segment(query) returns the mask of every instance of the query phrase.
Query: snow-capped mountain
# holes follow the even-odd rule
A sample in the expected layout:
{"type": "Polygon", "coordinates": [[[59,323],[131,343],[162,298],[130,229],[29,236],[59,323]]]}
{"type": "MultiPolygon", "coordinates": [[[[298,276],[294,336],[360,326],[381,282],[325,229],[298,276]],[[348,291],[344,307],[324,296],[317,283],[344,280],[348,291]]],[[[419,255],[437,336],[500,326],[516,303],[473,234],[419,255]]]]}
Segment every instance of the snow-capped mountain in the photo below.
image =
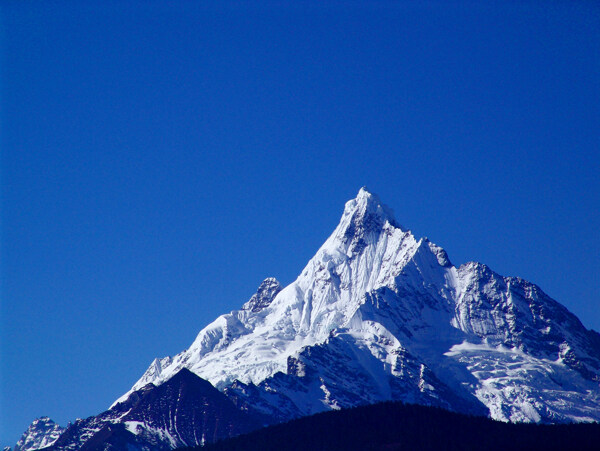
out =
{"type": "Polygon", "coordinates": [[[156,358],[135,385],[104,413],[71,424],[65,432],[47,435],[51,449],[169,449],[186,445],[197,445],[248,431],[261,426],[324,411],[390,400],[429,405],[514,422],[600,421],[600,334],[586,329],[574,315],[529,281],[499,275],[483,264],[471,262],[455,268],[444,250],[424,238],[418,239],[395,220],[392,211],[363,187],[356,198],[347,202],[337,227],[293,283],[284,288],[272,277],[261,283],[256,293],[239,309],[219,317],[200,332],[190,348],[173,357],[156,358]]]}
{"type": "Polygon", "coordinates": [[[32,451],[48,447],[54,443],[65,430],[48,417],[42,417],[33,421],[32,423],[13,449],[15,451],[32,451]]]}
{"type": "MultiPolygon", "coordinates": [[[[500,276],[481,263],[468,263],[455,268],[442,248],[424,238],[418,239],[395,220],[392,211],[364,187],[356,198],[347,202],[338,226],[294,282],[282,289],[276,279],[266,279],[252,298],[241,309],[221,316],[201,331],[189,349],[173,357],[157,358],[131,390],[137,390],[149,383],[162,384],[184,367],[209,381],[246,410],[268,415],[276,421],[327,410],[391,399],[442,406],[450,409],[485,414],[503,421],[555,422],[600,420],[600,334],[588,330],[568,310],[541,291],[537,286],[522,279],[500,276]]],[[[116,402],[126,399],[130,391],[116,402]]]]}

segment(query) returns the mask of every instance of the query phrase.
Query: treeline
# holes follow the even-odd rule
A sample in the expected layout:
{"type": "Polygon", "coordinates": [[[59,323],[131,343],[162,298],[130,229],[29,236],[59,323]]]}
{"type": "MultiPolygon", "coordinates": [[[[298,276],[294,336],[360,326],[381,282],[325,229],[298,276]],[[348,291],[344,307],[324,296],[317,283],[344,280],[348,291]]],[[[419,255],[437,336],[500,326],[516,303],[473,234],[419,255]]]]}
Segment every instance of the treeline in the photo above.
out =
{"type": "Polygon", "coordinates": [[[200,451],[319,451],[378,450],[382,451],[413,450],[491,451],[534,450],[600,450],[600,424],[568,424],[556,425],[510,424],[494,421],[487,418],[463,415],[436,408],[392,402],[378,404],[337,411],[326,412],[258,430],[248,434],[225,440],[199,448],[189,448],[200,451]]]}

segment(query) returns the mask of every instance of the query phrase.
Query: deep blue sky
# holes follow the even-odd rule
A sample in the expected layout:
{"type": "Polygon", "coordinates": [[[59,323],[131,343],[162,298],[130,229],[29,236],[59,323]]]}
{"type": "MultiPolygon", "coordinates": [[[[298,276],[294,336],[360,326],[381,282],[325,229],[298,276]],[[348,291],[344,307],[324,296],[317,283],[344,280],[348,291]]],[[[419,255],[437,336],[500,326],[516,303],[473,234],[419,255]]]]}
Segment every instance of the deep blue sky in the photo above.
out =
{"type": "Polygon", "coordinates": [[[289,284],[336,225],[345,203],[365,184],[395,210],[399,223],[445,247],[455,264],[478,260],[502,274],[528,278],[576,313],[587,327],[600,330],[600,213],[600,5],[594,1],[505,1],[459,2],[271,3],[141,2],[3,2],[1,6],[0,78],[2,174],[1,411],[0,445],[13,444],[35,416],[48,415],[61,424],[102,411],[136,381],[154,357],[177,354],[190,344],[199,330],[216,316],[242,305],[267,275],[289,284]]]}

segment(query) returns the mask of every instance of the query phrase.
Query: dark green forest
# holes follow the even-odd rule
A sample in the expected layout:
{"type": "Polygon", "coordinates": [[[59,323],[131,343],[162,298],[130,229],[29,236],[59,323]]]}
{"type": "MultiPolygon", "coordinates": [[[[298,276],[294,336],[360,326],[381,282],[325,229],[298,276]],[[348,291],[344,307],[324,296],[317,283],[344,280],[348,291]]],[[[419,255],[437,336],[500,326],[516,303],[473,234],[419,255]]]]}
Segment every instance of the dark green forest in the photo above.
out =
{"type": "Polygon", "coordinates": [[[561,424],[549,425],[527,424],[508,424],[482,417],[470,416],[447,411],[439,408],[405,404],[397,402],[387,402],[378,404],[322,413],[261,429],[245,435],[225,440],[199,448],[188,448],[188,450],[217,451],[240,451],[345,450],[379,450],[383,451],[408,450],[450,450],[454,451],[485,450],[570,450],[575,451],[600,449],[600,424],[561,424]]]}

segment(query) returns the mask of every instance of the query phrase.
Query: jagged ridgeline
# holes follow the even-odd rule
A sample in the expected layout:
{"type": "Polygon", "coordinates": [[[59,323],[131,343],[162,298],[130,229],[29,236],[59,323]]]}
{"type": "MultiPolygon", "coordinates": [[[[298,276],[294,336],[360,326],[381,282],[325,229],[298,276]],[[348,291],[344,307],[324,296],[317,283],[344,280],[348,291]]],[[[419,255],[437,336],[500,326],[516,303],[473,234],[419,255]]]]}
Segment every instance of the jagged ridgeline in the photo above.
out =
{"type": "Polygon", "coordinates": [[[402,401],[510,422],[558,423],[599,421],[600,417],[600,334],[586,329],[574,315],[535,285],[520,278],[503,277],[481,263],[471,262],[455,267],[444,250],[425,238],[419,239],[394,219],[393,211],[365,188],[346,204],[339,224],[292,284],[284,288],[273,278],[266,279],[249,301],[205,327],[187,350],[173,357],[157,358],[130,391],[117,400],[108,412],[72,425],[55,441],[65,449],[120,440],[154,449],[197,445],[241,433],[258,426],[277,423],[322,412],[387,401],[402,401]],[[179,405],[178,391],[170,387],[184,371],[188,379],[197,376],[205,380],[204,391],[212,393],[209,404],[222,406],[217,426],[211,426],[213,410],[194,410],[194,402],[179,405]],[[167,415],[156,403],[176,409],[167,415]]]}

